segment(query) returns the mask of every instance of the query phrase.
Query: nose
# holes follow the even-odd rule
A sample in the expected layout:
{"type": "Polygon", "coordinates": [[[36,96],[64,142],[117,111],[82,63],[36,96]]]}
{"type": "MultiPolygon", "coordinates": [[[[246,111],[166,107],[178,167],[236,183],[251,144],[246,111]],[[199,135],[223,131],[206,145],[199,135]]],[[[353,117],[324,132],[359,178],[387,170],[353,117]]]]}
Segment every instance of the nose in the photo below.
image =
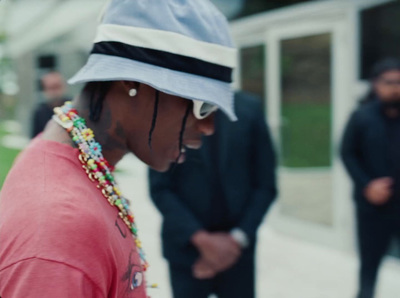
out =
{"type": "Polygon", "coordinates": [[[202,135],[206,136],[210,136],[214,134],[215,130],[214,121],[214,115],[210,115],[210,116],[204,119],[200,120],[199,121],[197,126],[198,130],[199,131],[200,131],[202,135]]]}

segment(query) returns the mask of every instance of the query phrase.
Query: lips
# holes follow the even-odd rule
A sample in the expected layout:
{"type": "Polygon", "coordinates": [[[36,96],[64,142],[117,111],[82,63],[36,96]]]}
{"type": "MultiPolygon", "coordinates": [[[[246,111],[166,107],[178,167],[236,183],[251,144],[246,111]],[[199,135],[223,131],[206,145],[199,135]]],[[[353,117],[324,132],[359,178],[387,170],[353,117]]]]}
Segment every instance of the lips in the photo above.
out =
{"type": "Polygon", "coordinates": [[[201,148],[202,144],[202,142],[200,141],[194,141],[192,142],[186,142],[184,143],[184,147],[188,148],[189,149],[197,150],[201,148]]]}
{"type": "Polygon", "coordinates": [[[187,141],[185,142],[184,142],[182,147],[179,151],[179,149],[176,150],[172,161],[175,162],[177,162],[179,164],[184,163],[186,159],[186,153],[187,149],[196,150],[200,149],[202,145],[202,142],[200,141],[187,141]]]}
{"type": "Polygon", "coordinates": [[[185,153],[181,153],[179,156],[179,159],[177,161],[178,164],[180,164],[184,163],[186,159],[186,155],[185,153]]]}

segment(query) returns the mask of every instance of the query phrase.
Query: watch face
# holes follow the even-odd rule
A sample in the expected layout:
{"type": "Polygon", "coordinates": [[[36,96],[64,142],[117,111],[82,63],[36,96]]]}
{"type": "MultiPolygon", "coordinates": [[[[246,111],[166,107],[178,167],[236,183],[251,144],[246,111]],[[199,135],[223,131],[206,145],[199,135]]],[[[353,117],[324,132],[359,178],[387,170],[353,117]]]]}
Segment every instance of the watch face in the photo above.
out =
{"type": "Polygon", "coordinates": [[[231,234],[232,238],[243,248],[247,247],[248,245],[248,238],[245,232],[244,232],[240,229],[233,229],[230,234],[231,234]]]}

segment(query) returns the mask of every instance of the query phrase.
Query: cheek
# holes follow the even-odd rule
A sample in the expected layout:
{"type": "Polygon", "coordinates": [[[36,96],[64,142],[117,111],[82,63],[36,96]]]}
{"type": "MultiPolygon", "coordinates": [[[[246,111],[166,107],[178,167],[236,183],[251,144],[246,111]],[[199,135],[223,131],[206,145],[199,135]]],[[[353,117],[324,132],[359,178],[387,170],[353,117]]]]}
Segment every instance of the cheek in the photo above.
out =
{"type": "Polygon", "coordinates": [[[162,156],[170,154],[172,153],[170,153],[178,143],[179,137],[179,132],[167,128],[169,127],[162,127],[166,129],[161,129],[157,132],[154,133],[152,140],[152,144],[153,150],[157,155],[162,156]]]}
{"type": "Polygon", "coordinates": [[[390,96],[391,91],[389,90],[391,89],[384,86],[378,85],[375,89],[378,96],[382,99],[386,99],[389,94],[390,96]]]}
{"type": "Polygon", "coordinates": [[[177,145],[179,141],[180,132],[181,132],[182,121],[178,118],[172,119],[162,119],[160,118],[157,122],[156,127],[153,134],[153,139],[155,146],[164,150],[172,147],[177,145]]]}

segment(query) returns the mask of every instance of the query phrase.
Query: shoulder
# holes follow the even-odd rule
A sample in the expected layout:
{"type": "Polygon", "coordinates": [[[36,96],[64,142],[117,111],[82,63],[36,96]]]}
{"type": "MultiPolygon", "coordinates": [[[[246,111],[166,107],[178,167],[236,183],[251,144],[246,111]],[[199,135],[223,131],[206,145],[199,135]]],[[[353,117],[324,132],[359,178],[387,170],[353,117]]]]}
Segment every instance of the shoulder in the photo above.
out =
{"type": "Polygon", "coordinates": [[[52,108],[45,103],[41,103],[35,108],[34,113],[34,115],[40,119],[45,118],[47,119],[52,112],[52,108]]]}
{"type": "Polygon", "coordinates": [[[235,104],[238,109],[246,109],[244,108],[253,109],[258,109],[262,107],[262,99],[255,95],[251,93],[243,91],[239,91],[235,93],[235,104]]]}
{"type": "Polygon", "coordinates": [[[248,120],[252,119],[258,116],[263,116],[262,99],[253,94],[244,91],[240,91],[235,93],[235,108],[239,121],[248,120]]]}
{"type": "Polygon", "coordinates": [[[46,111],[50,109],[49,105],[47,103],[43,102],[42,102],[38,104],[35,109],[36,112],[46,111]]]}
{"type": "Polygon", "coordinates": [[[378,114],[380,110],[379,102],[375,101],[370,102],[359,105],[352,114],[351,118],[353,122],[361,123],[368,122],[370,119],[378,114]]]}

